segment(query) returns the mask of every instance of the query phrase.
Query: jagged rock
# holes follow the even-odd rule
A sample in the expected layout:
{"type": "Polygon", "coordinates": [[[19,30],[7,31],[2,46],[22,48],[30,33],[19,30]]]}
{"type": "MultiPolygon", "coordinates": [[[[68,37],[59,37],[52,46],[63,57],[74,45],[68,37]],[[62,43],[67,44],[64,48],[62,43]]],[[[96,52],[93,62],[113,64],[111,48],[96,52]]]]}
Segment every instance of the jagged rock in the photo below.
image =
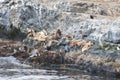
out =
{"type": "Polygon", "coordinates": [[[50,28],[48,29],[52,28],[52,29],[58,26],[58,22],[57,21],[60,15],[60,14],[53,10],[51,10],[48,8],[40,4],[41,5],[39,5],[35,3],[31,0],[12,0],[6,1],[8,0],[2,0],[0,4],[1,5],[0,8],[0,25],[4,25],[2,26],[9,30],[10,29],[12,28],[10,26],[12,23],[13,27],[20,28],[22,32],[23,30],[23,32],[28,30],[25,29],[30,28],[32,28],[37,30],[41,28],[46,28],[44,29],[50,28]]]}
{"type": "Polygon", "coordinates": [[[10,68],[8,69],[13,68],[11,69],[18,68],[16,69],[20,68],[24,68],[22,67],[26,68],[30,68],[31,66],[25,64],[21,64],[19,60],[14,57],[10,56],[8,57],[0,57],[0,68],[10,68]]]}
{"type": "MultiPolygon", "coordinates": [[[[48,31],[54,30],[59,26],[63,31],[63,35],[67,33],[71,33],[75,35],[78,38],[86,38],[90,40],[98,40],[103,34],[102,40],[104,40],[107,38],[103,36],[107,34],[111,36],[112,37],[107,39],[110,39],[107,41],[115,42],[113,43],[119,42],[120,39],[118,38],[119,32],[118,32],[119,25],[114,25],[115,24],[120,24],[119,20],[114,22],[115,19],[110,17],[116,16],[114,17],[116,17],[120,15],[119,8],[120,5],[118,4],[111,6],[109,6],[112,3],[105,3],[107,6],[104,5],[99,2],[98,3],[85,1],[84,2],[80,1],[76,2],[77,1],[67,1],[69,0],[63,1],[59,1],[61,0],[55,1],[46,1],[30,0],[2,0],[0,3],[0,28],[5,28],[8,30],[10,30],[14,28],[19,28],[22,32],[26,33],[28,32],[27,29],[33,29],[38,31],[42,29],[44,29],[48,31]],[[91,13],[94,17],[94,19],[91,19],[91,13]],[[118,31],[114,32],[113,28],[118,31]],[[50,5],[46,5],[47,3],[48,2],[49,2],[50,5]],[[113,25],[112,24],[110,23],[113,23],[113,25]],[[82,35],[81,33],[82,31],[82,35]]],[[[102,2],[106,2],[108,1],[104,1],[102,2]]]]}
{"type": "Polygon", "coordinates": [[[117,18],[111,25],[109,30],[107,34],[106,33],[107,37],[107,41],[109,41],[115,43],[120,43],[120,26],[119,28],[120,23],[118,22],[120,22],[120,18],[117,18]],[[113,26],[114,26],[114,27],[113,28],[113,26]]]}
{"type": "Polygon", "coordinates": [[[63,57],[64,56],[60,55],[61,54],[55,51],[39,51],[37,54],[34,49],[35,54],[34,52],[34,56],[31,56],[29,60],[29,61],[34,63],[37,64],[45,65],[52,64],[62,64],[63,62],[63,57]],[[35,55],[36,54],[38,55],[35,55]]]}
{"type": "Polygon", "coordinates": [[[56,8],[57,8],[66,12],[70,12],[81,13],[87,13],[92,14],[96,15],[94,14],[106,15],[110,15],[107,10],[106,8],[102,8],[102,6],[92,3],[86,2],[78,2],[72,1],[74,2],[66,1],[61,1],[60,3],[56,4],[56,8]],[[91,11],[91,9],[92,9],[92,10],[91,11]]]}
{"type": "Polygon", "coordinates": [[[0,56],[12,56],[14,52],[15,47],[16,48],[18,48],[22,45],[21,44],[20,42],[12,41],[0,41],[0,56]]]}
{"type": "Polygon", "coordinates": [[[100,74],[103,70],[103,72],[107,72],[114,73],[115,76],[118,72],[119,75],[120,68],[119,70],[120,65],[119,62],[119,58],[120,56],[118,55],[114,52],[107,52],[100,50],[102,51],[98,50],[97,51],[93,50],[92,52],[92,50],[86,53],[83,53],[79,51],[74,51],[69,53],[65,55],[65,61],[69,63],[74,63],[79,65],[79,69],[83,69],[82,70],[84,69],[88,71],[93,72],[99,73],[100,71],[100,74]]]}
{"type": "MultiPolygon", "coordinates": [[[[4,37],[3,35],[8,36],[7,34],[10,33],[10,37],[18,36],[19,38],[18,32],[29,33],[29,30],[34,30],[37,32],[30,33],[25,41],[25,45],[30,46],[35,48],[30,49],[26,50],[23,47],[19,46],[15,47],[7,46],[3,46],[3,43],[0,47],[0,56],[10,56],[10,55],[14,56],[18,58],[30,58],[33,62],[42,64],[47,64],[51,63],[53,64],[60,63],[58,64],[63,63],[64,57],[65,56],[66,61],[69,63],[77,64],[79,67],[79,69],[84,69],[88,71],[95,72],[102,70],[100,71],[116,72],[120,73],[119,55],[120,55],[118,43],[120,43],[120,23],[119,19],[120,13],[120,1],[118,0],[89,0],[91,1],[85,0],[86,1],[80,0],[0,0],[0,34],[4,37]],[[50,33],[55,30],[56,30],[58,26],[61,28],[56,31],[56,32],[49,35],[44,32],[45,31],[39,32],[44,29],[50,33]],[[86,40],[91,40],[95,42],[100,43],[90,50],[89,49],[93,44],[93,43],[86,40]],[[107,45],[106,41],[110,44],[112,43],[110,42],[117,43],[116,46],[108,45],[107,45]],[[77,52],[69,53],[72,51],[77,51],[78,49],[78,54],[77,52]],[[109,1],[114,1],[114,5],[112,2],[109,1]],[[38,48],[36,48],[37,45],[38,48]],[[62,34],[61,32],[62,29],[62,34]]],[[[6,62],[10,62],[7,59],[6,62]]],[[[17,64],[20,65],[22,64],[17,64]]],[[[7,67],[10,65],[6,66],[7,67]]]]}

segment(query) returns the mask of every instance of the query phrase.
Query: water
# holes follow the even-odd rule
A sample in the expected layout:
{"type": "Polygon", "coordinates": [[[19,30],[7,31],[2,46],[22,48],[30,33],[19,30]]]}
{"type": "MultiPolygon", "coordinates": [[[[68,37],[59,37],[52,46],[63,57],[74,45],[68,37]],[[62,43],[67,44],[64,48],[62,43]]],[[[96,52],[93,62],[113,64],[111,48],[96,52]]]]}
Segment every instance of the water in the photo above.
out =
{"type": "Polygon", "coordinates": [[[72,75],[66,75],[58,74],[58,71],[54,70],[50,70],[36,69],[0,69],[0,80],[92,80],[90,79],[95,80],[104,80],[102,79],[104,78],[95,76],[83,75],[82,74],[74,75],[73,73],[69,73],[72,75]]]}
{"type": "Polygon", "coordinates": [[[108,77],[98,76],[90,74],[88,74],[78,71],[80,70],[66,69],[57,69],[54,67],[50,69],[45,68],[39,69],[35,69],[32,67],[28,65],[22,64],[15,58],[13,57],[0,57],[0,80],[119,80],[119,79],[108,77]]]}
{"type": "Polygon", "coordinates": [[[65,79],[69,77],[67,76],[59,76],[55,74],[57,72],[52,70],[51,71],[38,69],[0,69],[0,80],[65,80],[65,79]]]}

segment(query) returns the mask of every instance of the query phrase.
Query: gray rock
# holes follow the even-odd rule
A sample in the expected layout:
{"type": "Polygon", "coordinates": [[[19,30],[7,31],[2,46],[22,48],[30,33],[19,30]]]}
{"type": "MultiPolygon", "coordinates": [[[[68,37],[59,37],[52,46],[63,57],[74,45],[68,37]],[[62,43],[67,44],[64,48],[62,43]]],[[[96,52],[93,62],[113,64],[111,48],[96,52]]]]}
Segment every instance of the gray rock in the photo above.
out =
{"type": "Polygon", "coordinates": [[[79,2],[71,1],[65,1],[57,0],[59,1],[51,0],[53,1],[44,0],[46,1],[32,0],[1,0],[0,3],[0,28],[5,28],[8,30],[10,30],[14,28],[20,28],[21,31],[25,33],[29,32],[28,31],[28,29],[32,29],[39,30],[44,29],[51,32],[52,31],[59,27],[63,30],[63,34],[69,33],[73,34],[78,38],[82,38],[92,40],[104,40],[112,42],[117,43],[120,41],[120,38],[119,33],[120,35],[119,29],[120,31],[119,27],[120,21],[118,20],[112,19],[110,20],[109,16],[116,16],[116,17],[120,15],[119,10],[119,4],[117,4],[114,6],[108,6],[110,7],[110,11],[107,7],[104,7],[104,5],[95,4],[94,2],[87,2],[77,1],[79,2]],[[48,3],[49,1],[49,5],[47,5],[48,3]],[[79,33],[82,32],[82,34],[79,33]],[[92,16],[93,18],[90,17],[92,16]]]}
{"type": "Polygon", "coordinates": [[[68,46],[66,45],[64,49],[66,53],[67,52],[70,52],[70,48],[71,50],[70,46],[68,46]]]}
{"type": "Polygon", "coordinates": [[[60,14],[57,12],[53,10],[50,10],[49,8],[42,5],[41,4],[39,5],[35,3],[34,3],[30,0],[12,0],[8,1],[7,5],[5,2],[8,0],[2,0],[0,4],[0,25],[3,25],[6,29],[10,28],[10,24],[14,25],[12,26],[14,27],[22,29],[20,30],[24,32],[25,31],[27,31],[27,28],[32,28],[37,30],[43,28],[49,29],[53,28],[58,27],[58,21],[57,21],[59,18],[60,14]]]}
{"type": "Polygon", "coordinates": [[[11,57],[0,57],[0,68],[10,68],[8,69],[13,68],[30,68],[30,66],[25,64],[21,64],[19,60],[18,61],[15,57],[9,56],[11,57]]]}
{"type": "Polygon", "coordinates": [[[120,19],[118,19],[114,21],[111,26],[110,29],[107,34],[108,38],[108,40],[115,43],[119,43],[120,41],[120,19]]]}
{"type": "Polygon", "coordinates": [[[2,5],[1,4],[0,2],[0,28],[8,27],[7,28],[8,30],[10,26],[9,15],[9,10],[8,6],[2,5]]]}
{"type": "Polygon", "coordinates": [[[57,5],[56,3],[56,8],[60,9],[61,10],[66,12],[70,12],[83,13],[95,14],[106,15],[110,15],[107,10],[107,9],[102,7],[102,6],[92,3],[84,2],[78,2],[72,1],[74,2],[66,1],[63,1],[59,2],[57,5]]]}

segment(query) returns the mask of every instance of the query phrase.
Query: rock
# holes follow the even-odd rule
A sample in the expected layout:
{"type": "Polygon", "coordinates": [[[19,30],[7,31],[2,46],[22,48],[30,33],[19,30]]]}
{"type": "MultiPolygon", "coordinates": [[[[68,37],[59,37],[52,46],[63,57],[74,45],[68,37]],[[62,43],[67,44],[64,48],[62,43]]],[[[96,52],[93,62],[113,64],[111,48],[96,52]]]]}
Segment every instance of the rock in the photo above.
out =
{"type": "Polygon", "coordinates": [[[119,18],[117,19],[111,24],[110,29],[107,34],[108,37],[107,38],[108,41],[115,43],[120,43],[120,35],[119,37],[120,33],[120,31],[119,33],[120,27],[117,25],[120,25],[119,21],[120,23],[120,19],[119,18]],[[114,27],[113,28],[113,26],[114,26],[114,27]]]}
{"type": "MultiPolygon", "coordinates": [[[[8,31],[10,28],[10,24],[11,24],[9,20],[9,15],[10,17],[9,13],[10,11],[8,6],[6,5],[3,4],[5,3],[0,3],[0,30],[2,28],[3,30],[5,27],[8,31]]],[[[3,0],[0,2],[5,2],[7,0],[3,0]]]]}
{"type": "Polygon", "coordinates": [[[24,44],[27,45],[27,44],[30,45],[34,46],[38,46],[42,48],[44,48],[44,49],[49,51],[50,50],[56,51],[57,50],[58,52],[62,50],[62,51],[67,52],[69,52],[73,50],[78,50],[76,49],[80,50],[81,48],[82,52],[89,50],[88,49],[94,44],[90,41],[86,41],[81,39],[75,39],[75,36],[67,35],[66,34],[64,38],[62,35],[62,31],[58,29],[57,29],[55,34],[53,36],[53,33],[48,34],[44,31],[43,33],[43,31],[39,32],[36,32],[32,30],[33,31],[29,33],[27,37],[24,41],[24,44]],[[35,43],[36,40],[36,45],[35,43]]]}
{"type": "Polygon", "coordinates": [[[35,30],[40,30],[40,28],[44,28],[47,29],[49,27],[53,28],[52,29],[58,26],[58,21],[57,23],[58,18],[60,15],[61,14],[54,12],[56,11],[51,10],[48,8],[40,4],[41,5],[39,5],[35,3],[31,0],[16,0],[18,1],[12,0],[8,1],[6,0],[2,0],[0,4],[1,5],[0,8],[0,25],[1,25],[8,30],[12,29],[11,28],[10,26],[12,23],[13,27],[20,28],[22,32],[27,31],[26,29],[28,28],[37,29],[35,30]]]}
{"type": "Polygon", "coordinates": [[[18,61],[15,57],[9,56],[11,57],[0,57],[0,68],[10,68],[8,69],[13,68],[11,69],[18,68],[16,69],[20,68],[24,68],[22,67],[26,68],[30,68],[30,66],[29,65],[21,64],[19,60],[18,61]]]}
{"type": "Polygon", "coordinates": [[[29,57],[37,57],[39,53],[38,49],[34,49],[29,53],[29,57]]]}
{"type": "Polygon", "coordinates": [[[35,46],[39,44],[38,42],[33,39],[34,38],[28,37],[30,38],[27,38],[23,40],[23,44],[26,46],[35,46]]]}
{"type": "MultiPolygon", "coordinates": [[[[4,46],[7,44],[0,43],[0,56],[10,56],[10,55],[14,56],[18,58],[25,58],[27,62],[28,58],[29,59],[31,63],[39,64],[43,64],[47,65],[52,64],[59,64],[64,63],[64,58],[66,63],[74,64],[78,66],[78,69],[82,70],[86,70],[89,72],[97,73],[98,72],[103,73],[104,71],[108,73],[120,73],[120,63],[119,65],[120,58],[119,60],[120,54],[119,48],[118,46],[120,42],[120,22],[119,18],[120,14],[120,6],[119,1],[115,0],[89,0],[91,1],[85,0],[87,1],[79,0],[44,0],[0,0],[0,38],[3,37],[8,36],[8,38],[17,36],[15,37],[21,38],[18,34],[22,32],[23,33],[28,34],[27,38],[24,40],[23,44],[32,48],[27,50],[20,46],[14,47],[8,46],[4,46]],[[90,47],[94,44],[91,42],[94,42],[96,46],[90,47]],[[55,31],[58,27],[61,28],[56,31],[55,31]],[[110,45],[113,43],[115,45],[110,45]],[[110,2],[110,1],[114,1],[115,2],[110,2]]],[[[0,66],[4,67],[14,67],[14,63],[11,64],[10,59],[12,62],[12,59],[0,58],[2,62],[1,62],[0,66]],[[8,64],[7,66],[4,65],[3,60],[8,64]]],[[[22,64],[17,64],[17,66],[21,65],[22,64]]],[[[16,63],[15,66],[16,68],[16,63]]]]}
{"type": "Polygon", "coordinates": [[[62,60],[63,62],[63,57],[62,59],[63,55],[62,57],[58,52],[54,51],[40,51],[37,56],[32,57],[28,60],[31,62],[37,64],[45,65],[54,64],[59,64],[63,63],[62,60]]]}
{"type": "Polygon", "coordinates": [[[29,57],[30,56],[28,51],[28,47],[26,46],[22,46],[24,45],[15,47],[13,51],[14,51],[12,55],[13,56],[19,59],[22,58],[20,59],[25,59],[29,57]]]}
{"type": "Polygon", "coordinates": [[[74,39],[75,37],[75,35],[67,34],[66,37],[68,39],[74,39]]]}
{"type": "Polygon", "coordinates": [[[109,52],[99,51],[98,50],[96,51],[92,50],[94,51],[90,51],[86,53],[83,53],[79,51],[71,51],[71,52],[66,54],[65,56],[65,60],[67,63],[71,63],[76,64],[80,67],[78,68],[82,70],[87,70],[88,72],[99,73],[104,72],[102,73],[110,72],[111,74],[114,73],[115,75],[120,72],[119,71],[120,64],[118,63],[119,61],[120,55],[119,58],[117,54],[113,52],[109,52]]]}
{"type": "Polygon", "coordinates": [[[64,49],[65,52],[70,52],[71,47],[68,45],[69,46],[66,45],[64,49]]]}
{"type": "Polygon", "coordinates": [[[82,13],[87,13],[96,15],[95,14],[105,15],[109,15],[109,14],[107,10],[108,9],[102,8],[102,6],[92,3],[84,2],[79,2],[71,1],[73,2],[69,1],[61,1],[60,3],[56,4],[56,8],[57,8],[63,11],[68,12],[82,13]],[[95,7],[96,7],[96,8],[95,9],[95,7]],[[91,11],[91,9],[92,9],[92,10],[91,11]]]}
{"type": "Polygon", "coordinates": [[[12,56],[14,52],[17,52],[16,48],[19,48],[21,46],[21,43],[16,41],[8,41],[8,40],[4,40],[4,41],[2,40],[2,41],[0,41],[0,56],[5,56],[6,57],[6,56],[12,56]],[[15,50],[16,50],[16,51],[15,50]]]}
{"type": "MultiPolygon", "coordinates": [[[[105,3],[105,5],[104,5],[100,2],[95,2],[81,1],[75,2],[77,1],[67,1],[69,0],[63,1],[59,1],[61,0],[53,1],[55,0],[50,1],[46,0],[47,1],[31,0],[1,0],[0,5],[0,28],[10,30],[17,28],[24,33],[28,33],[28,30],[26,29],[33,29],[37,31],[39,31],[42,29],[44,29],[50,32],[53,30],[57,29],[57,28],[59,25],[63,32],[62,34],[70,33],[76,36],[77,39],[84,38],[90,40],[98,40],[103,34],[102,39],[102,40],[106,40],[111,42],[118,43],[120,39],[119,38],[119,24],[120,24],[119,20],[114,20],[120,15],[119,7],[120,5],[116,3],[119,1],[115,1],[115,5],[111,6],[110,7],[111,2],[109,3],[105,3]],[[91,13],[93,17],[94,15],[94,19],[91,19],[91,13]],[[46,4],[49,2],[49,5],[46,4]],[[113,18],[113,16],[116,17],[116,18],[113,18]],[[82,35],[81,33],[82,31],[82,35]]],[[[102,2],[106,2],[108,1],[104,1],[102,2]]]]}

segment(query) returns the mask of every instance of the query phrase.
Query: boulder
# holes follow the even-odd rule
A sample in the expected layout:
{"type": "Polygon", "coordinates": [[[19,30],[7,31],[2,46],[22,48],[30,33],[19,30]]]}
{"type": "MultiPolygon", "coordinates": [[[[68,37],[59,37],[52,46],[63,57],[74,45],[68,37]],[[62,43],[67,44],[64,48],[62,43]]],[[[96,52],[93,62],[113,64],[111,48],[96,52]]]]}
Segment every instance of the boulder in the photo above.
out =
{"type": "MultiPolygon", "coordinates": [[[[50,32],[54,30],[58,27],[62,28],[63,34],[70,33],[76,36],[76,38],[81,38],[91,40],[97,40],[101,39],[102,40],[106,40],[111,42],[118,43],[120,39],[119,38],[119,26],[120,22],[119,20],[115,20],[120,14],[119,5],[120,7],[120,5],[116,3],[116,5],[111,6],[109,5],[113,3],[105,3],[105,5],[101,4],[100,2],[96,3],[97,2],[77,1],[72,1],[64,0],[66,1],[57,0],[59,1],[51,0],[52,1],[46,0],[45,1],[39,0],[1,0],[0,3],[0,29],[4,29],[11,30],[15,28],[21,29],[19,30],[24,33],[28,33],[29,31],[27,30],[32,29],[33,29],[37,31],[44,29],[50,32]],[[48,3],[49,1],[49,5],[48,3]]],[[[108,1],[103,1],[106,2],[108,1]]]]}
{"type": "Polygon", "coordinates": [[[107,34],[107,40],[112,42],[115,43],[120,43],[120,19],[119,18],[113,22],[110,27],[110,29],[107,34]]]}
{"type": "Polygon", "coordinates": [[[5,28],[9,30],[10,28],[11,30],[11,26],[10,26],[11,24],[13,29],[13,27],[20,28],[22,32],[27,31],[28,28],[32,29],[39,30],[42,28],[46,28],[47,29],[58,27],[58,22],[57,20],[59,19],[60,15],[59,13],[55,11],[50,9],[47,7],[40,4],[35,3],[34,4],[32,0],[12,0],[8,1],[6,0],[2,0],[0,3],[0,25],[1,25],[5,28]]]}

